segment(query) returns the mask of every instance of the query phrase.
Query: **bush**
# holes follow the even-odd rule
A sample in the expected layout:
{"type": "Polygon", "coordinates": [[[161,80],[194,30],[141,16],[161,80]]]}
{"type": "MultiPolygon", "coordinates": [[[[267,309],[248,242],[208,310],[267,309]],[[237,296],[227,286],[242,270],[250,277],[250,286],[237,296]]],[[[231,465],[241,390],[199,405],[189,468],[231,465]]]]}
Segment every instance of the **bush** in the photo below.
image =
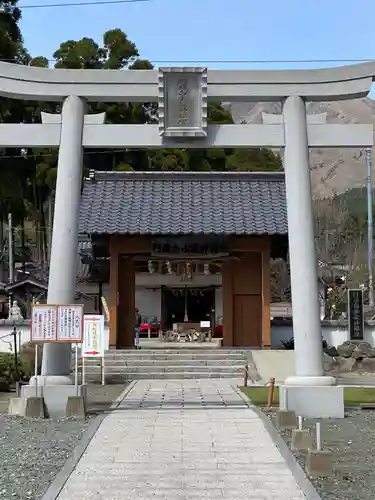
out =
{"type": "Polygon", "coordinates": [[[37,345],[38,351],[38,374],[41,370],[42,356],[42,346],[29,342],[27,342],[21,346],[19,354],[20,363],[22,364],[29,374],[28,377],[34,376],[35,372],[35,349],[37,345]]]}
{"type": "MultiPolygon", "coordinates": [[[[287,350],[294,350],[295,346],[294,345],[294,337],[291,337],[289,340],[285,341],[281,341],[282,347],[282,349],[287,350]]],[[[322,339],[322,347],[323,349],[327,349],[328,347],[326,340],[322,339]]]]}
{"type": "MultiPolygon", "coordinates": [[[[18,354],[18,367],[16,364],[14,353],[11,352],[5,353],[0,352],[0,392],[9,391],[12,385],[13,385],[18,381],[28,381],[35,373],[35,351],[36,345],[29,342],[21,346],[20,352],[18,354]]],[[[40,374],[42,358],[42,347],[38,345],[38,372],[40,374]]]]}
{"type": "Polygon", "coordinates": [[[281,341],[282,349],[287,350],[294,350],[294,339],[293,337],[285,341],[281,341]]]}
{"type": "MultiPolygon", "coordinates": [[[[35,371],[34,365],[35,363],[35,345],[29,342],[21,346],[20,352],[18,354],[18,367],[16,364],[14,353],[0,353],[0,392],[8,391],[18,380],[27,381],[34,375],[35,371]]],[[[42,357],[42,349],[40,345],[38,345],[38,373],[40,373],[42,357]]]]}
{"type": "Polygon", "coordinates": [[[10,390],[11,386],[16,382],[20,380],[27,380],[30,376],[30,372],[28,363],[23,363],[21,359],[18,359],[18,367],[16,364],[15,357],[13,353],[0,353],[0,390],[4,392],[10,390]]]}

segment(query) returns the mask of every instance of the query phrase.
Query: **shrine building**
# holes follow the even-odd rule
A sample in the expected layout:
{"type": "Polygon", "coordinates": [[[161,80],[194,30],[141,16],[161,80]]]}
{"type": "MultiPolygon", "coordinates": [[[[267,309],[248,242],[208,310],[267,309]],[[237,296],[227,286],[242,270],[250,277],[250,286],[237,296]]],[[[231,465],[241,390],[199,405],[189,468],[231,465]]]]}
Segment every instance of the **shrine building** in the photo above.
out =
{"type": "Polygon", "coordinates": [[[163,329],[170,329],[174,323],[197,323],[210,320],[211,326],[222,322],[223,347],[271,347],[270,304],[270,277],[269,264],[271,258],[286,258],[288,247],[285,183],[283,173],[223,172],[93,172],[84,180],[80,209],[79,232],[91,242],[89,255],[85,256],[90,268],[91,280],[99,284],[108,301],[110,347],[125,348],[133,346],[135,307],[143,316],[154,317],[163,329]]]}

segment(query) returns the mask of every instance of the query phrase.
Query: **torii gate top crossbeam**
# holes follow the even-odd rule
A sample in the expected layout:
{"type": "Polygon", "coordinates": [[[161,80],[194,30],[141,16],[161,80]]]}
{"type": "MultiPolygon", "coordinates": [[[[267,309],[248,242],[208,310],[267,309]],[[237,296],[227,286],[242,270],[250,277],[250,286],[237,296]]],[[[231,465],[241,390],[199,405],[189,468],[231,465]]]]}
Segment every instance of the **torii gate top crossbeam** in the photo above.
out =
{"type": "MultiPolygon", "coordinates": [[[[224,101],[280,101],[290,95],[297,95],[309,101],[340,100],[359,98],[367,95],[375,78],[375,62],[364,63],[333,68],[308,70],[207,70],[207,90],[208,98],[224,101]]],[[[145,102],[158,101],[158,70],[85,70],[49,69],[18,65],[0,62],[0,95],[16,99],[60,101],[69,95],[75,95],[97,102],[127,102],[132,101],[145,102]]]]}

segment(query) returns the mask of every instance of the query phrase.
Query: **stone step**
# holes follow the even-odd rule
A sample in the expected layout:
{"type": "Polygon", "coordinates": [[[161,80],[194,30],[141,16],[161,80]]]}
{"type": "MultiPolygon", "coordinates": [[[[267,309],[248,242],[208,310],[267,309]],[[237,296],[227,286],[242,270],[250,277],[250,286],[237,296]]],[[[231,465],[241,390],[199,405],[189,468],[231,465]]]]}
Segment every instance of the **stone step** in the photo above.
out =
{"type": "MultiPolygon", "coordinates": [[[[244,368],[247,363],[250,370],[256,374],[256,369],[252,361],[251,354],[239,349],[221,349],[183,348],[150,349],[144,348],[140,350],[131,349],[127,350],[110,350],[105,353],[105,377],[106,383],[121,383],[128,380],[147,379],[189,379],[212,378],[227,378],[242,379],[244,375],[244,368]]],[[[87,382],[101,382],[101,359],[85,358],[85,378],[87,382]]],[[[79,361],[79,370],[81,373],[81,361],[79,361]]]]}
{"type": "MultiPolygon", "coordinates": [[[[156,366],[185,366],[187,365],[207,367],[224,366],[243,366],[246,364],[244,359],[236,359],[232,360],[224,359],[219,360],[205,359],[191,359],[187,360],[181,359],[156,360],[150,359],[143,359],[109,360],[106,357],[105,362],[106,366],[117,367],[130,367],[145,366],[149,367],[156,366]]],[[[85,366],[89,367],[92,366],[96,366],[101,364],[101,360],[93,358],[85,358],[85,366]]],[[[79,366],[81,366],[81,362],[79,362],[79,366]]]]}
{"type": "MultiPolygon", "coordinates": [[[[242,379],[242,374],[238,373],[209,371],[205,372],[163,372],[165,373],[151,371],[153,372],[141,373],[137,373],[133,372],[112,374],[105,374],[105,380],[106,384],[117,383],[122,383],[131,380],[158,379],[206,379],[211,378],[215,379],[226,378],[242,379]]],[[[88,373],[85,377],[85,382],[100,382],[101,378],[100,375],[92,374],[88,373]]]]}
{"type": "MultiPolygon", "coordinates": [[[[204,347],[202,345],[198,347],[188,343],[181,343],[169,346],[165,345],[158,347],[146,345],[141,341],[140,344],[143,351],[154,352],[217,352],[242,352],[249,349],[247,348],[239,348],[235,347],[231,348],[223,347],[219,347],[215,345],[204,347]]],[[[132,352],[134,352],[134,346],[129,346],[131,347],[121,349],[109,348],[106,352],[117,354],[132,352]]]]}
{"type": "Polygon", "coordinates": [[[126,355],[124,356],[153,355],[159,356],[172,355],[186,355],[209,356],[233,356],[244,355],[244,350],[230,349],[226,350],[220,349],[206,349],[208,350],[200,349],[149,349],[142,347],[139,351],[133,348],[129,349],[121,350],[109,350],[105,352],[106,356],[120,357],[126,355]]]}
{"type": "MultiPolygon", "coordinates": [[[[163,373],[168,373],[172,372],[179,373],[187,371],[188,372],[213,372],[222,373],[226,372],[235,373],[243,373],[244,369],[244,366],[216,366],[208,367],[193,365],[171,365],[173,364],[164,366],[155,365],[151,367],[142,365],[129,367],[123,366],[119,367],[105,366],[105,373],[111,374],[122,373],[150,373],[154,372],[163,373]]],[[[101,366],[92,366],[86,367],[85,365],[85,373],[99,374],[101,371],[101,366]]]]}
{"type": "MultiPolygon", "coordinates": [[[[227,351],[234,350],[238,350],[241,348],[221,347],[216,343],[207,343],[203,344],[186,342],[182,341],[177,343],[165,343],[159,344],[154,342],[153,345],[148,344],[148,341],[145,342],[141,336],[140,341],[142,349],[153,351],[171,351],[175,350],[196,351],[205,351],[220,350],[227,351]]],[[[110,351],[115,352],[127,351],[132,349],[134,347],[127,347],[129,348],[117,349],[111,348],[110,351]]]]}
{"type": "Polygon", "coordinates": [[[134,354],[127,354],[117,355],[105,354],[105,359],[109,361],[134,360],[143,360],[147,359],[154,360],[163,360],[168,361],[172,359],[190,360],[194,359],[195,360],[221,360],[225,359],[232,360],[242,360],[246,358],[242,353],[230,354],[200,354],[172,353],[160,354],[148,353],[141,351],[135,351],[134,354]]]}

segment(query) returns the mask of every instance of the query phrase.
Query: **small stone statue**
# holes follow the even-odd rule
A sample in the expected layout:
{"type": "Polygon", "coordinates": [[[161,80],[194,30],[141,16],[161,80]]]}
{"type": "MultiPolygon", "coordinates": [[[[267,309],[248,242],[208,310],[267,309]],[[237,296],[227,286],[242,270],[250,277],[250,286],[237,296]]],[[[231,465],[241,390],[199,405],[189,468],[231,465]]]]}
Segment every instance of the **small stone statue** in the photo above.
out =
{"type": "Polygon", "coordinates": [[[16,300],[14,300],[10,309],[8,319],[14,321],[19,321],[24,319],[20,308],[16,300]]]}

